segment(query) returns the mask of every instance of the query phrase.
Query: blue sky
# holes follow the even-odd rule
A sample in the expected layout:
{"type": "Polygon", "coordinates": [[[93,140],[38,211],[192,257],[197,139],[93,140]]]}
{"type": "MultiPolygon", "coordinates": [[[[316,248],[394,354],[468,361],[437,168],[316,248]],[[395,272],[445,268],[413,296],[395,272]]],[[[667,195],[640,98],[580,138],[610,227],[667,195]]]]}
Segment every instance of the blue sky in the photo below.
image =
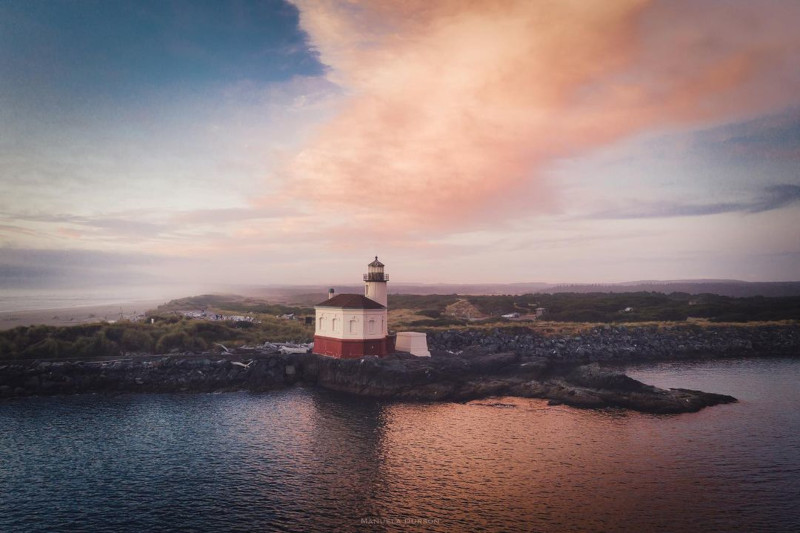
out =
{"type": "Polygon", "coordinates": [[[800,280],[800,39],[795,35],[800,6],[790,3],[621,1],[617,3],[477,2],[191,1],[3,1],[0,11],[0,287],[90,286],[94,283],[278,284],[356,282],[364,263],[378,253],[398,280],[413,282],[607,282],[641,279],[734,278],[752,280],[800,280]]]}
{"type": "Polygon", "coordinates": [[[295,7],[280,1],[142,1],[132,2],[96,0],[72,1],[27,0],[3,2],[0,40],[5,80],[18,99],[25,90],[33,90],[27,95],[34,104],[46,93],[61,104],[87,104],[86,99],[106,96],[122,102],[168,87],[202,87],[244,79],[267,83],[285,81],[299,75],[316,76],[322,73],[323,67],[309,48],[304,34],[298,26],[298,13],[295,7]]]}

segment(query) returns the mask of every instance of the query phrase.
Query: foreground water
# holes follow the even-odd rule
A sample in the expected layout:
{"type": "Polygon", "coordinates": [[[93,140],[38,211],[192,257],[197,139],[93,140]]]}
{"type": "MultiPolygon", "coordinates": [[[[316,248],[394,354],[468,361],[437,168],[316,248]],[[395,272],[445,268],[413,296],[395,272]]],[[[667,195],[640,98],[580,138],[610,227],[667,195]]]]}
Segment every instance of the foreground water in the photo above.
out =
{"type": "Polygon", "coordinates": [[[693,363],[630,368],[632,376],[660,386],[678,386],[734,395],[741,403],[713,407],[694,414],[655,416],[616,410],[583,411],[565,407],[549,407],[541,400],[505,399],[464,404],[405,404],[357,399],[316,390],[297,389],[265,394],[79,396],[19,399],[0,403],[0,531],[313,531],[317,530],[550,531],[799,531],[800,521],[800,360],[766,360],[693,363]]]}

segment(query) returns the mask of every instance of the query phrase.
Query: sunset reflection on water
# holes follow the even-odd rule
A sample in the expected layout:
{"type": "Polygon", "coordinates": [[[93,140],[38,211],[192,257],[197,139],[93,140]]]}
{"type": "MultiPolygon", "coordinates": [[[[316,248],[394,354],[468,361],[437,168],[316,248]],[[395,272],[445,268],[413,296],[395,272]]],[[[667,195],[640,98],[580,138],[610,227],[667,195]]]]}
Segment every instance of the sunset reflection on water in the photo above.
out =
{"type": "MultiPolygon", "coordinates": [[[[325,464],[339,473],[353,489],[351,508],[372,517],[384,517],[383,528],[401,530],[406,520],[425,519],[425,529],[439,531],[463,529],[560,531],[577,529],[616,531],[653,528],[656,524],[668,524],[671,531],[724,530],[745,525],[759,527],[763,505],[730,488],[752,483],[751,474],[764,470],[753,444],[737,443],[745,426],[734,413],[742,414],[741,404],[714,407],[697,413],[674,416],[655,416],[620,410],[579,410],[532,399],[500,398],[464,403],[409,403],[377,402],[328,393],[316,393],[318,449],[327,454],[339,449],[341,455],[326,458],[325,464]]],[[[786,486],[785,469],[774,482],[786,486]]],[[[740,389],[729,393],[751,394],[740,389]]],[[[721,385],[711,380],[711,389],[721,385]]]]}
{"type": "Polygon", "coordinates": [[[684,415],[654,416],[619,410],[580,410],[530,399],[497,398],[465,403],[402,403],[362,398],[315,389],[296,388],[265,393],[87,396],[18,399],[0,403],[0,450],[0,489],[0,531],[62,530],[76,523],[91,531],[227,530],[340,531],[574,531],[664,531],[800,530],[796,496],[800,491],[800,413],[791,407],[800,403],[800,363],[788,359],[746,363],[724,362],[632,369],[632,376],[666,387],[677,380],[689,387],[735,395],[742,401],[684,415]]]}

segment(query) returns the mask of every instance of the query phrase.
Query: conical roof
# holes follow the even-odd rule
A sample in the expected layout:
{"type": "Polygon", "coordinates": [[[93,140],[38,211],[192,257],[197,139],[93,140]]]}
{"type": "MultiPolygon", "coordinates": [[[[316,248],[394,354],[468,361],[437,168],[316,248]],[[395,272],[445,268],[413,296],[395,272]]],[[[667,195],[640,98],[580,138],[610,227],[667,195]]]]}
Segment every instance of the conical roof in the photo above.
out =
{"type": "Polygon", "coordinates": [[[378,260],[378,256],[375,256],[375,260],[368,265],[370,267],[384,267],[385,265],[378,260]]]}

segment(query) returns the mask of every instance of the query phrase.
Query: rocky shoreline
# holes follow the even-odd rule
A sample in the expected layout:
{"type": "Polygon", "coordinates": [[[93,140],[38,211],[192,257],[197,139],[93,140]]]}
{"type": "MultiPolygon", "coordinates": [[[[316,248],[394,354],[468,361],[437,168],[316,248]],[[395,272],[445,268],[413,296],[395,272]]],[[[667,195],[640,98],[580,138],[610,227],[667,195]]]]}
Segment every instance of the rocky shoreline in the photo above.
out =
{"type": "Polygon", "coordinates": [[[511,352],[491,353],[479,349],[465,351],[458,355],[436,352],[432,358],[418,358],[401,352],[384,358],[371,357],[357,360],[339,360],[313,354],[274,354],[254,353],[238,358],[233,356],[217,359],[193,355],[127,358],[107,361],[11,362],[0,365],[0,397],[89,393],[159,393],[174,392],[267,391],[300,384],[320,387],[346,393],[376,398],[419,401],[465,401],[496,396],[513,396],[549,399],[551,404],[564,404],[579,407],[622,407],[650,413],[675,413],[695,411],[707,406],[736,401],[732,397],[687,390],[663,390],[641,383],[618,372],[602,368],[598,365],[566,365],[542,358],[522,357],[511,352]]]}
{"type": "Polygon", "coordinates": [[[695,326],[682,324],[673,326],[643,326],[637,327],[609,325],[596,327],[577,335],[543,336],[525,327],[498,328],[491,330],[451,330],[428,333],[428,344],[431,349],[457,352],[468,347],[479,346],[491,351],[507,351],[573,363],[604,362],[622,363],[645,361],[714,358],[800,356],[800,324],[749,326],[695,326]]]}
{"type": "Polygon", "coordinates": [[[356,360],[341,360],[305,353],[284,354],[264,349],[246,349],[223,355],[209,353],[199,354],[141,355],[109,360],[87,361],[0,361],[0,398],[87,393],[266,391],[296,385],[317,386],[341,392],[376,398],[419,401],[466,401],[496,396],[513,396],[548,399],[551,403],[587,408],[617,407],[652,413],[689,413],[708,406],[737,401],[730,396],[680,389],[662,390],[637,381],[608,366],[631,362],[696,358],[791,356],[800,355],[800,329],[793,325],[738,328],[676,329],[634,328],[597,328],[577,336],[543,337],[525,328],[436,332],[428,335],[432,358],[418,358],[401,352],[385,358],[368,357],[356,360]]]}

